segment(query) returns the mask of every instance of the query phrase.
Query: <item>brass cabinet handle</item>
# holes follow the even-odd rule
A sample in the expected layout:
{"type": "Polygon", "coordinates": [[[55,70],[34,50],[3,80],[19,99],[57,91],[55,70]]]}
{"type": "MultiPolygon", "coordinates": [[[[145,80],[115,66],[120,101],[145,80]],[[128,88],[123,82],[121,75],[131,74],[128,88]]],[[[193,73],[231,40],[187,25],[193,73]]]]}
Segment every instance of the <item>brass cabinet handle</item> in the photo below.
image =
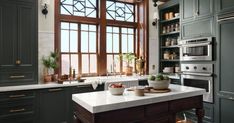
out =
{"type": "Polygon", "coordinates": [[[20,60],[16,60],[16,65],[20,65],[21,63],[21,61],[20,60]]]}
{"type": "Polygon", "coordinates": [[[21,95],[10,95],[9,98],[14,98],[25,97],[27,95],[23,94],[19,94],[21,95]]]}
{"type": "Polygon", "coordinates": [[[25,111],[25,108],[20,108],[22,109],[12,109],[8,111],[11,113],[13,113],[25,111]]]}
{"type": "Polygon", "coordinates": [[[50,89],[47,91],[51,92],[62,91],[62,89],[60,88],[56,88],[58,89],[50,89]]]}
{"type": "Polygon", "coordinates": [[[21,75],[17,76],[11,76],[8,78],[12,79],[16,79],[25,78],[25,76],[24,75],[21,75]]]}

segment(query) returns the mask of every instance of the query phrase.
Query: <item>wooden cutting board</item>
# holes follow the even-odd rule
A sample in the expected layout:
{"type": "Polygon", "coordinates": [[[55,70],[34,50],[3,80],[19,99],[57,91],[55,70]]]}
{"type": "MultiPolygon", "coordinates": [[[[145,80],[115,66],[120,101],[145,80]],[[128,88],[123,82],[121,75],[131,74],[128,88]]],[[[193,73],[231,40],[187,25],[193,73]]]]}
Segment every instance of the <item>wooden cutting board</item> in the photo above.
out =
{"type": "MultiPolygon", "coordinates": [[[[144,93],[166,93],[171,91],[171,89],[167,88],[169,89],[156,90],[158,89],[146,88],[148,89],[144,89],[144,93]]],[[[134,91],[134,89],[133,88],[129,88],[129,89],[126,90],[128,91],[134,91]]]]}

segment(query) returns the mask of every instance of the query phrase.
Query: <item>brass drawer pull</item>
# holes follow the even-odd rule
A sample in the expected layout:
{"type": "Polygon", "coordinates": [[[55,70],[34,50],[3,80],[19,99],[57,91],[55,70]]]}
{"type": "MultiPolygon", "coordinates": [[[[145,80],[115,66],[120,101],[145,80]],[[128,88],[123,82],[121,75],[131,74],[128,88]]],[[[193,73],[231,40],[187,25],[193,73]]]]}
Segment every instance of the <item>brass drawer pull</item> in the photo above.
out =
{"type": "Polygon", "coordinates": [[[23,94],[19,94],[21,95],[10,95],[9,98],[14,98],[25,97],[27,95],[23,94]]]}
{"type": "Polygon", "coordinates": [[[47,91],[51,92],[62,91],[62,89],[60,88],[56,88],[58,89],[50,89],[47,91]]]}
{"type": "Polygon", "coordinates": [[[22,109],[14,109],[8,111],[11,113],[13,113],[25,111],[25,108],[20,108],[22,109]]]}
{"type": "Polygon", "coordinates": [[[21,76],[10,76],[10,79],[16,79],[25,78],[25,76],[23,75],[19,75],[21,76]]]}
{"type": "Polygon", "coordinates": [[[20,65],[21,63],[21,61],[20,60],[16,60],[16,65],[20,65]]]}

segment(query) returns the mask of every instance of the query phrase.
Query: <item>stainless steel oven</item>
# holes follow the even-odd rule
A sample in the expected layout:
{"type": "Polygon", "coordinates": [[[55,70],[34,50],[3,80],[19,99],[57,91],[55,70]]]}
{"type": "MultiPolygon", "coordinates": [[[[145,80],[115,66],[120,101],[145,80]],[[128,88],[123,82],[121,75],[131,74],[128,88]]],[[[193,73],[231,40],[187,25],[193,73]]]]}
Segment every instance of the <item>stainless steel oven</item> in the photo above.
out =
{"type": "Polygon", "coordinates": [[[212,43],[212,37],[206,37],[204,38],[200,38],[185,40],[183,40],[179,42],[180,48],[180,57],[181,61],[212,61],[212,51],[213,48],[212,43]]]}
{"type": "Polygon", "coordinates": [[[214,87],[213,78],[213,65],[211,64],[181,64],[181,69],[182,73],[181,77],[182,81],[182,85],[187,86],[193,87],[202,88],[206,90],[206,92],[203,96],[203,101],[211,103],[213,103],[213,85],[214,87]]]}

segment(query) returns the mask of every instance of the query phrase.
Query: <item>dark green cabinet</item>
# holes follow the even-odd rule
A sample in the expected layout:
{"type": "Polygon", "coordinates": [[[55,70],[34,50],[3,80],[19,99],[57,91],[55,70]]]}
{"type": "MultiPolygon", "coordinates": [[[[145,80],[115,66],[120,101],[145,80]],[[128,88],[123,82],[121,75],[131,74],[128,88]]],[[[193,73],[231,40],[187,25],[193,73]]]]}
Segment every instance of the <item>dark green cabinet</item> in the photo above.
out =
{"type": "Polygon", "coordinates": [[[195,14],[194,15],[195,9],[195,1],[197,0],[182,0],[180,1],[181,7],[181,13],[182,11],[181,15],[181,19],[182,21],[190,19],[188,20],[192,20],[194,18],[195,14]]]}
{"type": "Polygon", "coordinates": [[[214,0],[182,0],[180,1],[181,11],[181,39],[186,39],[202,37],[213,36],[214,34],[214,15],[213,17],[214,11],[214,0]]]}
{"type": "Polygon", "coordinates": [[[234,12],[234,1],[232,0],[216,0],[216,4],[218,13],[227,13],[234,12]]]}
{"type": "Polygon", "coordinates": [[[186,23],[182,23],[181,26],[181,35],[182,39],[196,38],[199,37],[206,37],[214,35],[214,25],[213,27],[214,23],[213,18],[206,18],[204,19],[198,20],[186,23]]]}
{"type": "Polygon", "coordinates": [[[40,90],[39,95],[39,117],[39,123],[71,123],[72,115],[71,108],[71,96],[72,94],[70,90],[72,90],[69,88],[52,88],[48,89],[40,90]]]}
{"type": "Polygon", "coordinates": [[[15,0],[1,0],[0,3],[0,85],[13,85],[28,84],[37,83],[37,31],[37,1],[33,0],[23,0],[19,1],[15,0]]]}
{"type": "Polygon", "coordinates": [[[218,27],[217,41],[218,47],[218,56],[217,54],[218,60],[217,69],[218,77],[216,87],[216,103],[217,101],[215,113],[216,112],[215,118],[216,116],[216,122],[219,123],[232,123],[234,120],[233,113],[234,115],[234,76],[234,68],[234,59],[231,54],[233,53],[234,40],[234,34],[233,36],[234,28],[234,20],[230,14],[229,18],[226,14],[225,17],[219,16],[218,27]]]}
{"type": "Polygon", "coordinates": [[[3,123],[36,123],[37,121],[37,114],[36,101],[37,103],[36,93],[33,91],[17,91],[13,92],[6,92],[0,93],[0,122],[3,123]]]}
{"type": "Polygon", "coordinates": [[[181,5],[181,10],[182,14],[181,12],[182,17],[181,18],[182,22],[187,21],[191,21],[202,18],[206,18],[212,16],[213,12],[213,0],[182,0],[180,1],[181,5]]]}

